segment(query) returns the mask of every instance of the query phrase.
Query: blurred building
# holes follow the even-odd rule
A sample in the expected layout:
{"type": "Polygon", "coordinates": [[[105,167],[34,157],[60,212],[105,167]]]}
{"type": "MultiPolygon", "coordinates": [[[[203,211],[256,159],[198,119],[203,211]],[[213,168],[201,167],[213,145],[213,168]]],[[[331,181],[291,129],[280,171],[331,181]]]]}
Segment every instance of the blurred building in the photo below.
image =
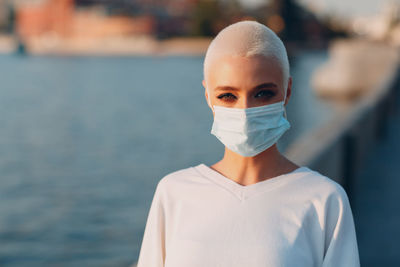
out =
{"type": "Polygon", "coordinates": [[[14,18],[13,1],[11,0],[0,0],[0,32],[2,33],[6,33],[8,34],[13,32],[14,28],[13,29],[14,23],[14,18]]]}
{"type": "Polygon", "coordinates": [[[0,0],[0,29],[5,27],[5,26],[7,23],[8,17],[7,6],[7,2],[4,0],[0,0]]]}
{"type": "Polygon", "coordinates": [[[28,1],[18,4],[16,9],[17,31],[23,39],[43,34],[49,32],[54,32],[62,36],[68,36],[71,32],[71,23],[73,19],[74,8],[73,4],[73,0],[54,0],[50,1],[28,1]]]}
{"type": "Polygon", "coordinates": [[[155,28],[154,17],[150,15],[142,15],[135,17],[123,15],[108,16],[102,8],[97,7],[82,9],[75,9],[75,0],[41,0],[39,1],[24,1],[16,5],[16,29],[21,39],[25,40],[43,35],[50,34],[54,35],[60,38],[97,38],[117,36],[138,35],[150,35],[154,34],[155,28]]]}
{"type": "Polygon", "coordinates": [[[387,2],[382,8],[381,12],[372,16],[358,16],[353,19],[349,28],[356,34],[360,36],[365,36],[371,39],[376,40],[386,41],[400,47],[400,4],[397,2],[387,2]]]}

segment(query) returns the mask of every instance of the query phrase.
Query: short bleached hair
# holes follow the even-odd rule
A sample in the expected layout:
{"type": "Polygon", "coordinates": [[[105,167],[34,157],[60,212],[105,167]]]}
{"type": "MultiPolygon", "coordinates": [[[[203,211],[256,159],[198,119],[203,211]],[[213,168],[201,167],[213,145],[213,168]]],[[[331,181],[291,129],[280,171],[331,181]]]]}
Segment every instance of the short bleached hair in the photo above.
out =
{"type": "Polygon", "coordinates": [[[268,27],[256,21],[244,20],[232,24],[221,30],[211,42],[208,48],[204,59],[203,68],[203,74],[206,85],[207,83],[207,78],[211,64],[219,58],[228,55],[249,57],[255,55],[260,55],[269,58],[275,58],[282,69],[284,91],[286,92],[290,75],[288,56],[284,45],[280,38],[268,27]]]}

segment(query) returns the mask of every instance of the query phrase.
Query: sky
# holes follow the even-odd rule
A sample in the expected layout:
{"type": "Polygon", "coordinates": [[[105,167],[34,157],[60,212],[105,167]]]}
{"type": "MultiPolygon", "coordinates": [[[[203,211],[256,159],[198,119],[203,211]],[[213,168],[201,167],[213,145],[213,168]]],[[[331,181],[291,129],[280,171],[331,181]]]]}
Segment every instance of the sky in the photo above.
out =
{"type": "MultiPolygon", "coordinates": [[[[378,13],[381,9],[382,5],[389,2],[393,2],[400,3],[400,0],[298,0],[299,2],[307,4],[311,3],[317,7],[323,13],[331,13],[336,14],[342,16],[351,17],[357,15],[372,15],[378,13]]],[[[269,0],[238,0],[245,6],[253,7],[265,2],[269,0]]]]}

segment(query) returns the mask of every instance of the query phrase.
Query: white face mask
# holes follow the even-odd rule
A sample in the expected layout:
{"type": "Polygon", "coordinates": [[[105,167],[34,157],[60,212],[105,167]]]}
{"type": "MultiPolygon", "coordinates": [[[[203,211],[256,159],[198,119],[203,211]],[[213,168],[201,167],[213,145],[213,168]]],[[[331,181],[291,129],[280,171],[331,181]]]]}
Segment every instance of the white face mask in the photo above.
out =
{"type": "Polygon", "coordinates": [[[277,142],[280,137],[290,128],[290,124],[287,120],[284,101],[279,102],[262,106],[242,109],[238,108],[229,108],[221,106],[213,106],[214,110],[214,121],[212,127],[211,133],[217,137],[227,148],[245,157],[251,157],[256,155],[267,149],[277,142]]]}

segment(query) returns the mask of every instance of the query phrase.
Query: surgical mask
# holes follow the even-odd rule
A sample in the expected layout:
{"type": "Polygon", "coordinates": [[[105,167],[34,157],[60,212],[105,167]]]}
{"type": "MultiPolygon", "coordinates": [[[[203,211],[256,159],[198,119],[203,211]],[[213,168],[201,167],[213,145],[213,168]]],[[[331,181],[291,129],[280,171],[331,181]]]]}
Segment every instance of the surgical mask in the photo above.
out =
{"type": "Polygon", "coordinates": [[[220,106],[213,106],[214,110],[214,121],[212,127],[211,134],[215,135],[227,148],[245,157],[251,157],[256,155],[267,149],[277,142],[282,135],[290,128],[290,124],[287,119],[284,103],[286,100],[279,102],[262,106],[242,109],[238,108],[231,108],[220,106]]]}

